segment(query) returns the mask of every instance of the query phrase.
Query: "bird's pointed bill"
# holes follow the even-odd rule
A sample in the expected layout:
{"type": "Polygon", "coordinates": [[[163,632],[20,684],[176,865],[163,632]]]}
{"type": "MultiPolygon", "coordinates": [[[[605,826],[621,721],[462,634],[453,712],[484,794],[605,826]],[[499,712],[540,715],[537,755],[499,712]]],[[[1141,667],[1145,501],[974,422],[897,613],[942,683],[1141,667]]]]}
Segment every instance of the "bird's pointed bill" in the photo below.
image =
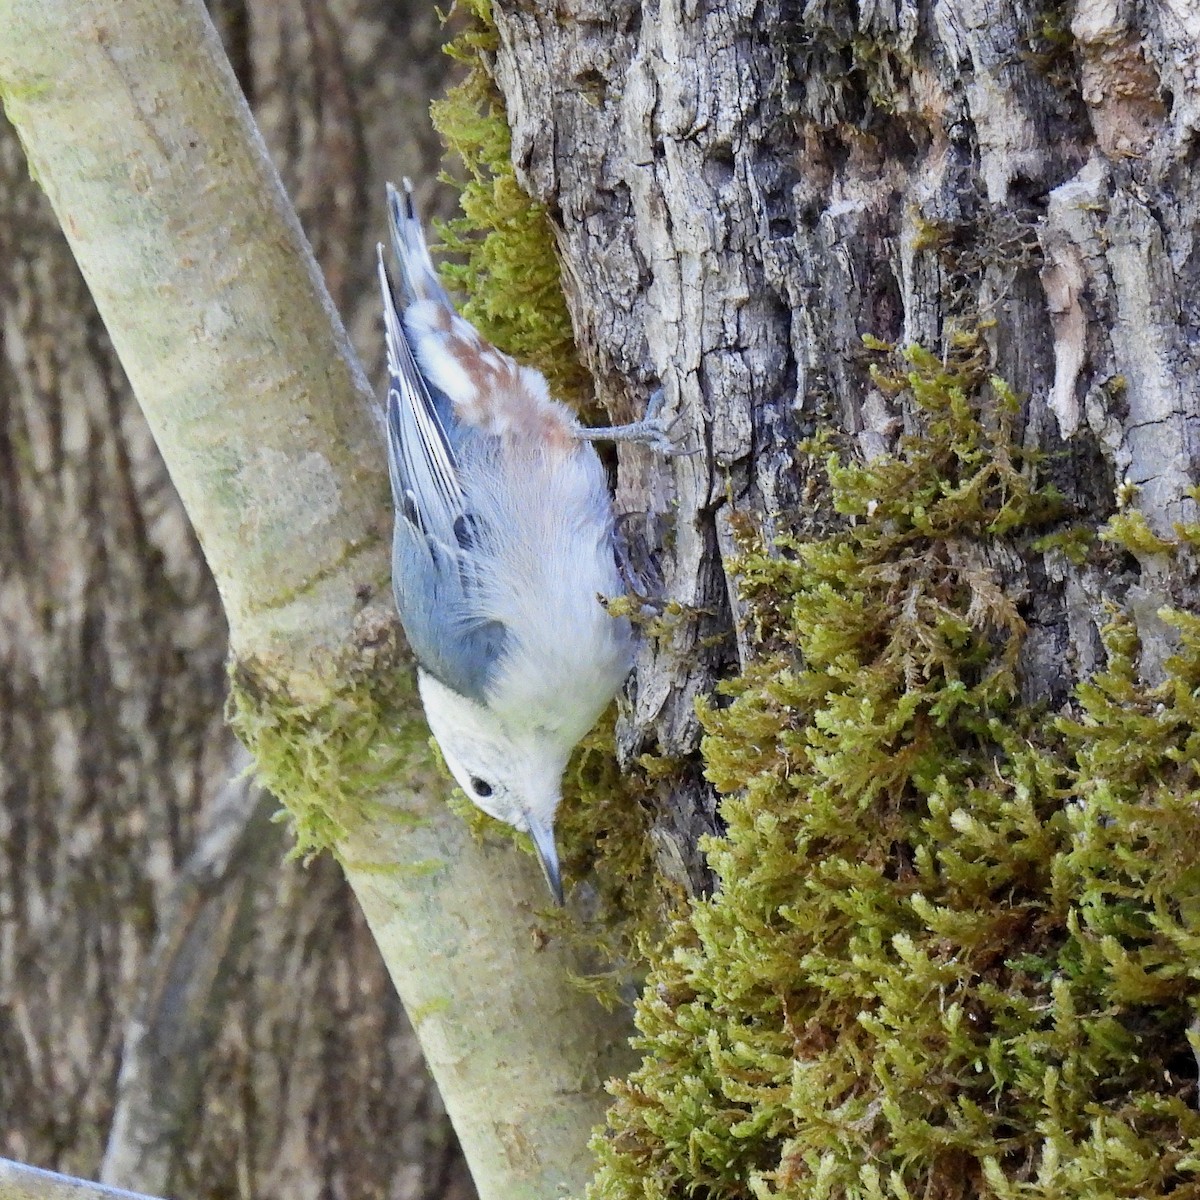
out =
{"type": "Polygon", "coordinates": [[[552,824],[542,825],[531,817],[528,821],[528,831],[532,840],[542,869],[555,903],[561,907],[564,903],[560,869],[552,824]]]}

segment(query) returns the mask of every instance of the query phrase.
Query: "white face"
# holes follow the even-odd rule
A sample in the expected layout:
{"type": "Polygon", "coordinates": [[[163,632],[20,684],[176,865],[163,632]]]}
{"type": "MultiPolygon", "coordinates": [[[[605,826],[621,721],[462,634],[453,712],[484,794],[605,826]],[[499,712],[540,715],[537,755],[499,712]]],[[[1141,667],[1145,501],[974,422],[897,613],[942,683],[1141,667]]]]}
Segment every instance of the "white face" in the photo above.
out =
{"type": "Polygon", "coordinates": [[[554,817],[560,799],[561,777],[573,742],[538,726],[512,731],[490,710],[454,692],[423,672],[419,673],[419,687],[430,727],[456,780],[477,806],[490,815],[531,836],[550,891],[558,905],[564,902],[554,831],[554,817]]]}
{"type": "Polygon", "coordinates": [[[489,815],[519,829],[525,829],[523,805],[518,791],[513,789],[513,765],[506,761],[501,748],[470,743],[458,744],[449,731],[439,735],[435,729],[435,735],[447,764],[460,787],[477,806],[489,815]]]}
{"type": "Polygon", "coordinates": [[[550,830],[560,798],[561,775],[572,747],[546,730],[532,729],[512,733],[486,708],[452,691],[422,671],[419,676],[420,691],[430,727],[454,776],[469,798],[483,811],[521,831],[532,832],[531,825],[550,830]]]}

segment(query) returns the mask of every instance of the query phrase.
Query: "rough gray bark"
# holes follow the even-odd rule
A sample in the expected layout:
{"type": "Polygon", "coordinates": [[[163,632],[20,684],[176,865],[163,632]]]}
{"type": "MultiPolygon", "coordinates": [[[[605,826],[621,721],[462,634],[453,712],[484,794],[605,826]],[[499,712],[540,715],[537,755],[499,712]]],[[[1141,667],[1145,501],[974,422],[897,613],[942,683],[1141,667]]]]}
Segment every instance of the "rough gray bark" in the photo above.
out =
{"type": "MultiPolygon", "coordinates": [[[[1021,437],[1053,454],[1046,470],[1085,519],[1113,512],[1117,483],[1128,479],[1130,501],[1161,534],[1195,510],[1184,489],[1196,478],[1200,304],[1195,137],[1199,106],[1196,14],[1179,2],[991,5],[980,0],[890,0],[874,4],[563,0],[552,6],[497,0],[494,9],[502,43],[494,67],[514,128],[513,158],[523,183],[555,215],[580,345],[611,409],[628,417],[659,379],[699,454],[667,463],[623,456],[619,507],[651,514],[651,554],[665,572],[665,594],[686,606],[672,637],[642,654],[622,737],[626,754],[650,744],[682,758],[698,747],[693,704],[741,654],[729,566],[739,516],[770,533],[780,513],[805,521],[805,478],[792,447],[818,427],[841,429],[868,456],[889,450],[915,418],[871,386],[860,336],[943,349],[959,334],[983,333],[994,369],[1024,397],[1021,437]]],[[[1031,630],[1023,664],[1026,695],[1058,702],[1096,664],[1105,599],[1131,597],[1140,615],[1148,674],[1169,650],[1155,610],[1189,584],[1150,563],[1076,567],[1053,550],[1043,557],[987,564],[999,584],[1020,597],[1031,630]]],[[[664,869],[706,886],[695,836],[713,825],[711,796],[700,782],[664,795],[656,829],[664,869]]]]}
{"type": "MultiPolygon", "coordinates": [[[[289,841],[283,826],[256,827],[249,852],[197,882],[195,851],[219,808],[233,747],[224,726],[225,628],[218,599],[180,506],[47,204],[7,127],[0,141],[0,349],[0,1043],[0,1148],[15,1158],[91,1177],[109,1152],[107,1179],[138,1190],[238,1194],[469,1197],[470,1182],[372,940],[334,863],[283,863],[289,841]],[[230,935],[227,954],[182,973],[216,1008],[174,1030],[189,1048],[149,1073],[135,1071],[134,1034],[165,1037],[151,961],[181,967],[169,954],[193,924],[241,911],[241,920],[213,922],[230,935]],[[194,1044],[214,1014],[219,1022],[207,1043],[194,1044]],[[112,1130],[119,1064],[121,1126],[112,1130]]],[[[436,18],[424,4],[229,2],[215,13],[273,151],[318,245],[328,280],[368,362],[379,353],[371,272],[374,236],[369,217],[386,177],[433,170],[439,157],[425,109],[445,70],[436,18]]]]}

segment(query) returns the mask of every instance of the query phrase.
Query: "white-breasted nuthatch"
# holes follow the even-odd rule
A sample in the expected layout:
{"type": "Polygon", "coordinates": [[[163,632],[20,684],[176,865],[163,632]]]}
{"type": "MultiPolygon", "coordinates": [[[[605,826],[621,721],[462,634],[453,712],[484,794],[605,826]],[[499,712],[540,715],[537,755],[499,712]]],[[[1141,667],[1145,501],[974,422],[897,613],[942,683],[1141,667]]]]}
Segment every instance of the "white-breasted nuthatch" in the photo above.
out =
{"type": "Polygon", "coordinates": [[[400,273],[394,290],[379,246],[389,377],[386,417],[389,467],[395,507],[393,586],[397,608],[418,665],[418,686],[430,727],[456,780],[476,806],[531,836],[553,897],[562,904],[562,888],[553,828],[563,772],[572,750],[608,705],[632,667],[632,636],[627,620],[610,617],[599,600],[623,590],[614,555],[612,506],[602,465],[590,440],[643,440],[670,452],[664,429],[655,418],[613,429],[584,429],[564,406],[550,398],[545,378],[492,347],[454,309],[433,268],[407,179],[402,193],[388,185],[390,233],[400,273]]]}

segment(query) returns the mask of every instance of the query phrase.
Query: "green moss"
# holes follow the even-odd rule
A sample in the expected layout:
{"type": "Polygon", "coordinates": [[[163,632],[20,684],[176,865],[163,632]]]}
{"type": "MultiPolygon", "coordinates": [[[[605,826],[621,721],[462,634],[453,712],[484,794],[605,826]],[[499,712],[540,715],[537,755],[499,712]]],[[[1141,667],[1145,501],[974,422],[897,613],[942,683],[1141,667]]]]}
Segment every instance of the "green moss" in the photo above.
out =
{"type": "Polygon", "coordinates": [[[363,819],[409,822],[417,818],[375,798],[398,778],[412,778],[430,763],[412,673],[392,642],[362,659],[352,656],[328,677],[336,681],[327,697],[319,702],[299,702],[243,663],[232,670],[228,717],[236,734],[254,757],[259,778],[280,800],[296,835],[292,856],[307,859],[324,849],[330,849],[363,819]]]}
{"type": "Polygon", "coordinates": [[[897,97],[904,93],[903,81],[914,67],[911,51],[894,27],[894,19],[880,10],[873,12],[842,0],[832,0],[828,3],[799,7],[791,18],[776,21],[771,35],[785,56],[790,68],[785,97],[788,108],[826,128],[853,139],[862,133],[869,137],[884,135],[896,117],[897,97]]]}
{"type": "Polygon", "coordinates": [[[593,966],[577,975],[576,983],[606,1004],[615,1004],[630,984],[643,981],[646,953],[643,942],[662,931],[658,925],[659,893],[649,832],[653,810],[654,778],[641,764],[623,771],[617,766],[614,735],[615,713],[613,709],[578,747],[564,778],[564,800],[556,825],[566,878],[590,882],[590,920],[580,928],[564,912],[557,912],[551,928],[573,939],[593,966]]]}
{"type": "Polygon", "coordinates": [[[1085,562],[1097,536],[1095,531],[1084,525],[1074,525],[1036,539],[1030,546],[1040,554],[1059,550],[1072,565],[1079,566],[1085,562]]]}
{"type": "Polygon", "coordinates": [[[930,220],[918,214],[914,218],[914,230],[912,242],[913,252],[941,252],[950,245],[954,236],[954,226],[943,220],[930,220]]]}
{"type": "Polygon", "coordinates": [[[442,267],[445,280],[465,298],[461,311],[497,346],[544,373],[556,397],[580,407],[591,395],[590,379],[579,362],[570,318],[563,295],[553,229],[544,207],[534,202],[518,185],[510,159],[511,137],[502,99],[487,67],[499,41],[492,22],[489,0],[460,4],[468,23],[446,50],[465,67],[465,79],[431,107],[434,125],[465,170],[465,178],[447,177],[460,188],[461,217],[438,224],[443,246],[459,259],[442,267]]]}
{"type": "Polygon", "coordinates": [[[1162,538],[1152,531],[1146,519],[1141,512],[1131,508],[1125,508],[1112,516],[1099,534],[1101,540],[1119,545],[1140,559],[1159,557],[1169,554],[1176,546],[1171,540],[1162,538]]]}
{"type": "Polygon", "coordinates": [[[857,466],[832,455],[826,464],[834,503],[849,521],[823,538],[745,544],[740,583],[754,613],[758,655],[717,704],[702,705],[707,773],[720,792],[727,833],[706,847],[721,887],[674,923],[656,957],[637,1015],[644,1066],[616,1087],[609,1132],[595,1142],[602,1166],[591,1193],[597,1200],[764,1200],[768,1197],[1200,1196],[1200,1125],[1189,1031],[1200,995],[1200,842],[1194,834],[1200,809],[1200,617],[1167,613],[1181,635],[1170,682],[1151,690],[1137,680],[1137,635],[1119,616],[1105,633],[1109,663],[1058,716],[1021,707],[1015,674],[1026,626],[986,565],[1005,546],[1023,553],[1062,515],[1058,497],[1034,485],[1034,463],[1012,444],[1013,398],[965,343],[948,366],[918,350],[875,372],[880,386],[904,390],[926,426],[891,458],[857,466]]]}
{"type": "Polygon", "coordinates": [[[1077,97],[1079,87],[1075,40],[1070,26],[1073,7],[1060,2],[1049,5],[1034,16],[1022,57],[1063,96],[1077,97]]]}

